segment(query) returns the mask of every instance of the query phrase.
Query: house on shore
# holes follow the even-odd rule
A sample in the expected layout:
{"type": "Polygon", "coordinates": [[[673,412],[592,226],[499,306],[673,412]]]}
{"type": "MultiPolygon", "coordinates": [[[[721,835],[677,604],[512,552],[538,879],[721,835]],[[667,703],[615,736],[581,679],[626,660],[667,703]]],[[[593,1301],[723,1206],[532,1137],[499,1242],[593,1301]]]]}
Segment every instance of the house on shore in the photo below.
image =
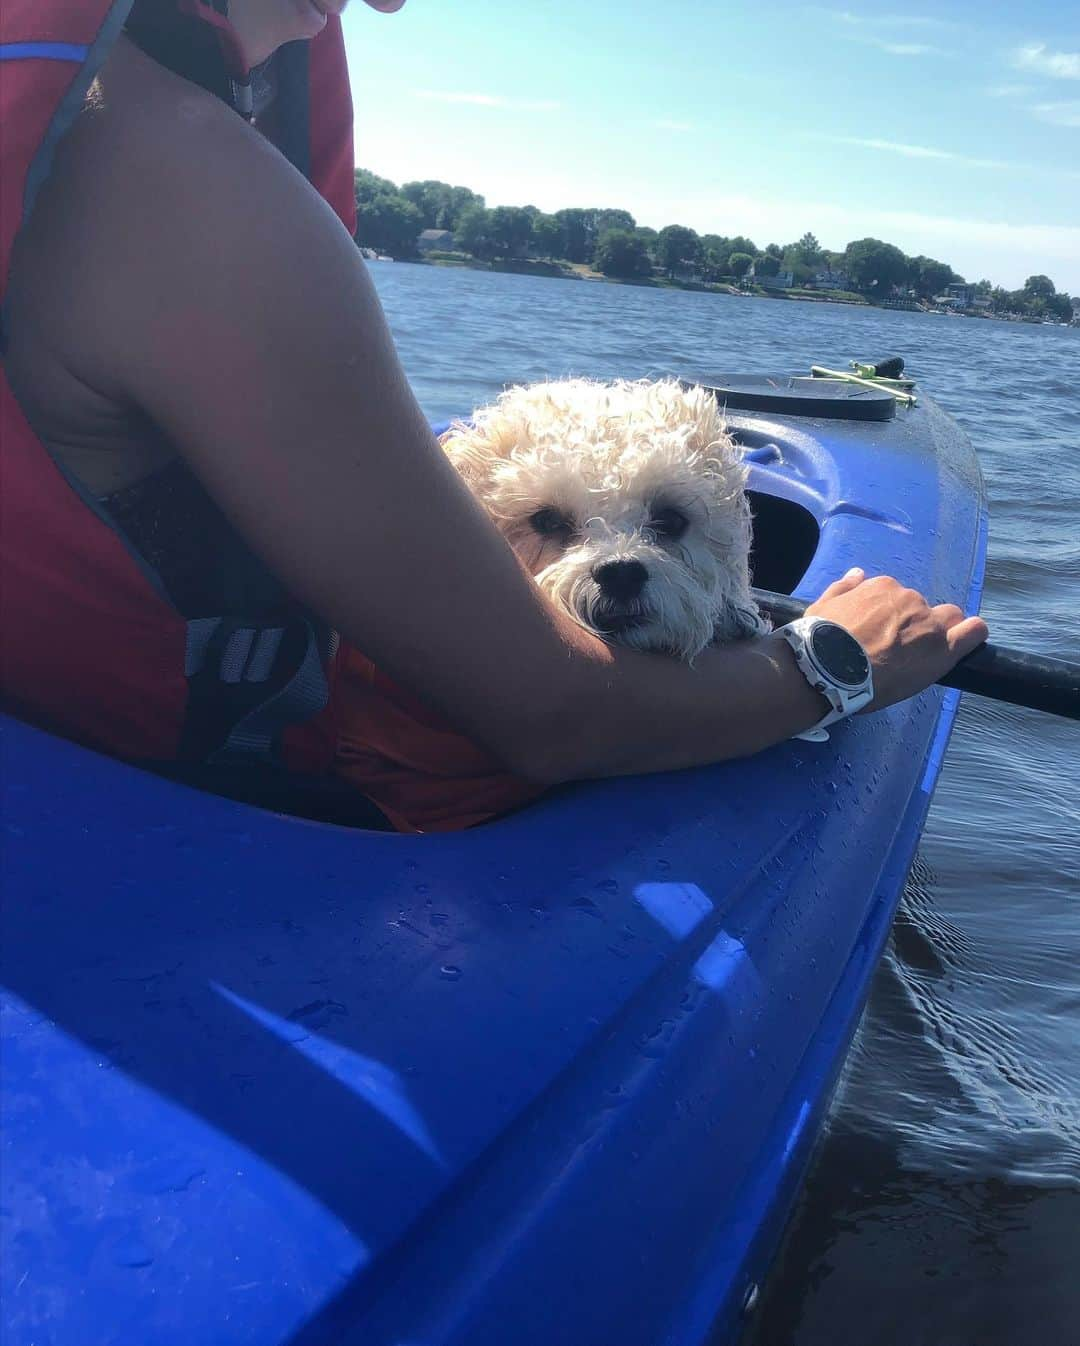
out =
{"type": "Polygon", "coordinates": [[[961,283],[954,283],[947,286],[944,294],[935,297],[934,302],[943,307],[959,310],[965,310],[971,307],[974,297],[974,286],[961,283]]]}
{"type": "Polygon", "coordinates": [[[816,271],[812,279],[813,285],[818,288],[851,291],[852,287],[850,279],[847,273],[839,269],[835,270],[827,266],[816,271]]]}
{"type": "Polygon", "coordinates": [[[883,302],[883,306],[888,309],[907,311],[918,311],[920,307],[918,297],[915,290],[905,285],[893,285],[890,289],[889,295],[883,302]]]}
{"type": "Polygon", "coordinates": [[[780,270],[776,275],[752,275],[755,282],[765,290],[783,290],[791,288],[795,282],[793,272],[780,270]]]}
{"type": "Polygon", "coordinates": [[[417,238],[417,248],[422,255],[435,251],[453,251],[455,247],[455,241],[452,231],[443,229],[424,229],[417,238]]]}

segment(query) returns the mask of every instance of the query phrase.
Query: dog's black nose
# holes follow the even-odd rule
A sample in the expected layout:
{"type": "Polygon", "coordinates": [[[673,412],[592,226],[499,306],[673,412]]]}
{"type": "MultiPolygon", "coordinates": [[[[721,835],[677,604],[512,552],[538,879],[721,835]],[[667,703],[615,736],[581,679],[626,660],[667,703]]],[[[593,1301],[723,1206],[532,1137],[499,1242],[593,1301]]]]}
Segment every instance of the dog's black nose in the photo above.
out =
{"type": "Polygon", "coordinates": [[[641,562],[634,560],[614,560],[603,563],[593,571],[593,576],[605,597],[617,602],[628,602],[638,597],[648,577],[648,571],[641,562]]]}

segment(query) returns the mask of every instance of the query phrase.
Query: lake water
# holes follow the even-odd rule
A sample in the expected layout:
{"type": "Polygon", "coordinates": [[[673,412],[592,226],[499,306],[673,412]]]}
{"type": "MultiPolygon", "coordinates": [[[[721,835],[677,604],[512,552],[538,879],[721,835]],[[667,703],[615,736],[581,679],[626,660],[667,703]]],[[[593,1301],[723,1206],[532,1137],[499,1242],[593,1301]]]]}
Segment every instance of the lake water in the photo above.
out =
{"type": "MultiPolygon", "coordinates": [[[[756,1346],[1076,1346],[1080,1337],[1080,731],[1075,724],[965,697],[916,865],[809,1182],[758,1314],[756,1346]]],[[[978,448],[992,503],[985,613],[998,642],[1080,660],[1080,331],[1073,330],[404,265],[374,264],[374,276],[412,383],[432,419],[464,412],[508,383],[569,374],[637,377],[705,367],[735,371],[805,371],[811,362],[843,367],[849,358],[902,354],[922,385],[965,427],[978,448]]]]}

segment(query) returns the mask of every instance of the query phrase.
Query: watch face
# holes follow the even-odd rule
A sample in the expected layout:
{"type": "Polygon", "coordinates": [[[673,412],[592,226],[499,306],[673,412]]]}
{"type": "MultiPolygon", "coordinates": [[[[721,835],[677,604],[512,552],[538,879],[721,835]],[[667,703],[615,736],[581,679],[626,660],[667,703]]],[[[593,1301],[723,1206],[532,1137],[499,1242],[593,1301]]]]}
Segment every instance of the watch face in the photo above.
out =
{"type": "Polygon", "coordinates": [[[828,675],[839,684],[858,688],[865,683],[871,671],[868,659],[857,640],[842,627],[832,622],[823,621],[815,626],[809,637],[814,657],[828,675]]]}

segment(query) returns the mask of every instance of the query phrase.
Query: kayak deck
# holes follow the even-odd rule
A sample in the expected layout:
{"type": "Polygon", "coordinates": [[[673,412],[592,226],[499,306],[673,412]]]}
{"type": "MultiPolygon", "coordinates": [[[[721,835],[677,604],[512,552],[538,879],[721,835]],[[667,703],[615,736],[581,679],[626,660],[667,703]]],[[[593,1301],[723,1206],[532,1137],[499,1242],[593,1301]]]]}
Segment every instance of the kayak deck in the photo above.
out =
{"type": "MultiPolygon", "coordinates": [[[[910,702],[836,728],[828,745],[789,742],[755,758],[672,775],[578,785],[473,833],[415,838],[350,831],[245,808],[149,776],[8,720],[2,724],[4,852],[3,1134],[0,1164],[5,1230],[1,1299],[8,1346],[126,1346],[383,1344],[680,1346],[735,1332],[747,1293],[764,1276],[861,1009],[920,832],[958,700],[937,687],[910,702]]],[[[852,564],[890,572],[939,600],[977,607],[987,514],[977,466],[968,441],[929,401],[885,424],[732,416],[752,458],[751,488],[806,509],[821,539],[797,593],[811,598],[852,564]]]]}

